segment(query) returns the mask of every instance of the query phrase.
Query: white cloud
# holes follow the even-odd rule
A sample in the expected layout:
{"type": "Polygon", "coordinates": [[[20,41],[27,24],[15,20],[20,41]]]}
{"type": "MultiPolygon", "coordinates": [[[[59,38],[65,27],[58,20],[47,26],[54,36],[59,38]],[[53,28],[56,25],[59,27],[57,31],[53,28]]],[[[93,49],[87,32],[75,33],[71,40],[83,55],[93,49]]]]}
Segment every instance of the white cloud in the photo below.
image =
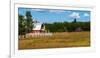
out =
{"type": "Polygon", "coordinates": [[[52,9],[44,10],[46,9],[31,9],[34,11],[41,11],[39,12],[43,11],[47,11],[53,13],[59,13],[66,12],[64,10],[60,10],[52,9]]]}
{"type": "Polygon", "coordinates": [[[84,13],[84,16],[89,16],[89,14],[88,13],[84,13]]]}
{"type": "Polygon", "coordinates": [[[61,13],[66,11],[63,10],[49,10],[49,12],[56,13],[61,13]]]}
{"type": "Polygon", "coordinates": [[[70,14],[69,17],[74,18],[80,18],[80,17],[79,13],[75,12],[74,12],[70,14]]]}
{"type": "Polygon", "coordinates": [[[34,11],[46,11],[43,9],[31,9],[34,11]]]}

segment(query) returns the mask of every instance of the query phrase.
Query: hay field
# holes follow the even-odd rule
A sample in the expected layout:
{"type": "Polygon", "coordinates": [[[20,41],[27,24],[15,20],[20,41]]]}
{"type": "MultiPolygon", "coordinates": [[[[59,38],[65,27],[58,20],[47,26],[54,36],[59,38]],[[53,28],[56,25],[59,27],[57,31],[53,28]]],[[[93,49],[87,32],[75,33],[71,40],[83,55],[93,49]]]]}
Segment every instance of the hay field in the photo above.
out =
{"type": "Polygon", "coordinates": [[[88,31],[86,32],[62,32],[58,33],[57,31],[57,33],[53,33],[53,35],[51,36],[46,36],[32,37],[24,39],[19,39],[18,42],[18,48],[19,50],[24,49],[36,49],[51,48],[62,48],[66,47],[64,48],[71,47],[89,47],[90,45],[90,32],[88,31]]]}

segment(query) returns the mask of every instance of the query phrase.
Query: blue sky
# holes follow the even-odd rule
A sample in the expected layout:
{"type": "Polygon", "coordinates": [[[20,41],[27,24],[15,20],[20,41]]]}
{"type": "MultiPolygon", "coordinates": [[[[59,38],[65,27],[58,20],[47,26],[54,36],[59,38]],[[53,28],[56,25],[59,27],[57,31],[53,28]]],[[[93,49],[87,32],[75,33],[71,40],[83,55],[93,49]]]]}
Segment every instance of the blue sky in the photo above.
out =
{"type": "Polygon", "coordinates": [[[67,10],[63,9],[65,10],[57,9],[48,9],[34,8],[18,8],[18,14],[25,16],[26,12],[26,11],[30,11],[32,16],[32,19],[35,20],[36,20],[43,23],[47,23],[60,22],[66,22],[64,21],[68,22],[72,22],[74,19],[75,18],[78,20],[76,21],[86,22],[90,21],[90,11],[78,10],[67,10]]]}

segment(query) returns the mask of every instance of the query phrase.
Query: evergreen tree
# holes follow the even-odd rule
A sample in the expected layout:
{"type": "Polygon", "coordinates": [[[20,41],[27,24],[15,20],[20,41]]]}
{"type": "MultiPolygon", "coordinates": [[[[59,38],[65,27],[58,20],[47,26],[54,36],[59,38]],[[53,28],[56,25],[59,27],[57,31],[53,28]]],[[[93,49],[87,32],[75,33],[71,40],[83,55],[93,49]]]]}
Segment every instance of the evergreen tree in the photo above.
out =
{"type": "Polygon", "coordinates": [[[19,33],[17,34],[22,35],[26,34],[25,33],[25,29],[26,31],[25,27],[25,23],[24,16],[20,15],[18,15],[18,29],[19,33]]]}
{"type": "Polygon", "coordinates": [[[30,11],[26,11],[26,31],[27,33],[31,32],[33,27],[33,23],[32,16],[30,11]]]}
{"type": "Polygon", "coordinates": [[[76,17],[73,22],[74,23],[76,23],[77,22],[76,17]]]}

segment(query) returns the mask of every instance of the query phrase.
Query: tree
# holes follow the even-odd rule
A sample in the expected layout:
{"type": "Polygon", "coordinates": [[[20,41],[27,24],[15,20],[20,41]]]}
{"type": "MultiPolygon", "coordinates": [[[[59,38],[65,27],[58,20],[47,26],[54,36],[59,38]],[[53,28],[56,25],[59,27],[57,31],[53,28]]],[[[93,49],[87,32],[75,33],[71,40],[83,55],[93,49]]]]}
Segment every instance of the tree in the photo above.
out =
{"type": "Polygon", "coordinates": [[[73,22],[74,23],[76,23],[77,22],[76,17],[73,22]]]}
{"type": "Polygon", "coordinates": [[[28,33],[32,31],[33,27],[33,23],[32,16],[30,11],[26,11],[26,32],[28,33]]]}
{"type": "Polygon", "coordinates": [[[22,35],[24,35],[26,30],[25,27],[25,23],[24,16],[20,15],[18,15],[18,29],[19,33],[17,34],[22,35]]]}

